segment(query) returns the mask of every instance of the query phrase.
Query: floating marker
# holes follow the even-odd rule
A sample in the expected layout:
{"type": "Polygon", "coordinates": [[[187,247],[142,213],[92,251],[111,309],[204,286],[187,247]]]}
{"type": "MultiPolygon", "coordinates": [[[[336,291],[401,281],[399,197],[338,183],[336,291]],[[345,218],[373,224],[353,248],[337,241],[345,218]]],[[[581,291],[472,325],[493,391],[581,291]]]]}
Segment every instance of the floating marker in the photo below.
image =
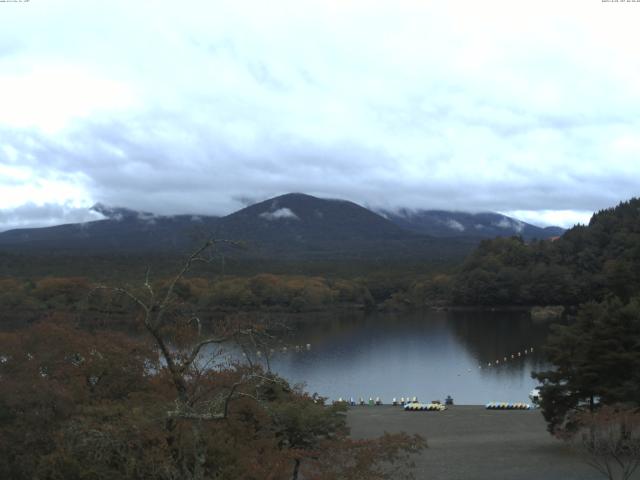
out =
{"type": "Polygon", "coordinates": [[[309,350],[311,349],[311,344],[307,343],[306,345],[306,349],[309,350]]]}

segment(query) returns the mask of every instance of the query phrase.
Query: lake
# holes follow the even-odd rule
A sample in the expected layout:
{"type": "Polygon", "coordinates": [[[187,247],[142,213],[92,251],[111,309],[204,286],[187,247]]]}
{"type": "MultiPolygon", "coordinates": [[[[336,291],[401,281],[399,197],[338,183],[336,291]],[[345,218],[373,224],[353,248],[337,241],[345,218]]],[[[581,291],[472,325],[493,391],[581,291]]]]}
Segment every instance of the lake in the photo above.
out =
{"type": "Polygon", "coordinates": [[[448,312],[427,311],[408,313],[345,314],[317,321],[304,320],[297,323],[287,339],[289,346],[286,351],[279,347],[270,357],[271,369],[293,383],[304,382],[308,392],[316,392],[331,399],[381,397],[384,403],[389,403],[393,397],[417,396],[420,401],[442,400],[450,394],[458,404],[482,404],[490,401],[529,402],[528,394],[538,383],[530,377],[531,370],[541,370],[547,368],[541,348],[548,333],[548,325],[532,322],[526,312],[448,312]]]}

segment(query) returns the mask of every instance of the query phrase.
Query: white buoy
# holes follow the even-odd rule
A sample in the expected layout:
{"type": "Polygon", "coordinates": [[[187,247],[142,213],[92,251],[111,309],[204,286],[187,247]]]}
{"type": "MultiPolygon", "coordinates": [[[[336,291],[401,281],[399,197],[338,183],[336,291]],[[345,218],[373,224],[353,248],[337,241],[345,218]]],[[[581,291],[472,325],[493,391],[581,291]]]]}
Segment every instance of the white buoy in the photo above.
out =
{"type": "Polygon", "coordinates": [[[307,343],[306,345],[306,349],[309,350],[311,349],[311,344],[307,343]]]}

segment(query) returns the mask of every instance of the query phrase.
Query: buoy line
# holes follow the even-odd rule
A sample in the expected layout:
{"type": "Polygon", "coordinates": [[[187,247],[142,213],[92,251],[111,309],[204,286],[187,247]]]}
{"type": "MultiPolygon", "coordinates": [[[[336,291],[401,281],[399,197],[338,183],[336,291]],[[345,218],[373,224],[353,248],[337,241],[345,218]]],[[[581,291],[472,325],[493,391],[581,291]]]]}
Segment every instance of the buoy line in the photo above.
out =
{"type": "MultiPolygon", "coordinates": [[[[485,368],[491,368],[500,366],[500,365],[508,363],[511,360],[518,360],[524,358],[528,355],[534,352],[534,347],[529,347],[529,348],[513,353],[509,355],[505,355],[496,359],[495,361],[491,362],[487,362],[485,368]]],[[[482,364],[477,366],[479,370],[483,368],[482,364]]]]}

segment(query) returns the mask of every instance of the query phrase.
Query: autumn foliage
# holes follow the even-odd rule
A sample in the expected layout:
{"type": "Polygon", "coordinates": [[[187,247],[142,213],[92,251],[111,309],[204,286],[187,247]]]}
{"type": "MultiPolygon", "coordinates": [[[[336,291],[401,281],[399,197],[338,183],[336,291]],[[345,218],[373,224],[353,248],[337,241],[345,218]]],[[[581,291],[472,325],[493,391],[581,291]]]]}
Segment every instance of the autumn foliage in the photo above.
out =
{"type": "Polygon", "coordinates": [[[167,415],[174,408],[175,391],[153,345],[120,333],[105,331],[86,332],[67,323],[49,321],[21,331],[0,334],[0,451],[0,477],[15,479],[184,479],[184,471],[191,471],[199,451],[205,452],[201,478],[288,479],[297,465],[302,478],[396,478],[385,476],[386,466],[421,448],[420,438],[388,435],[379,440],[355,442],[349,439],[342,407],[325,406],[323,399],[306,394],[270,373],[241,366],[212,370],[192,380],[201,400],[223,398],[236,383],[241,384],[224,420],[212,421],[178,418],[169,423],[167,415]],[[193,435],[197,425],[201,435],[193,435]]]}
{"type": "Polygon", "coordinates": [[[371,479],[410,478],[408,456],[426,446],[420,437],[400,434],[364,441],[350,440],[343,406],[325,405],[325,399],[292,386],[252,359],[250,350],[273,339],[268,326],[235,315],[204,328],[198,313],[207,294],[215,305],[223,304],[226,297],[245,305],[320,305],[337,297],[358,294],[319,278],[290,277],[285,279],[269,275],[212,284],[206,280],[186,278],[186,274],[217,242],[210,240],[191,255],[173,278],[153,281],[149,275],[135,286],[90,285],[84,278],[47,278],[34,282],[6,282],[6,287],[46,303],[47,319],[25,329],[0,334],[0,477],[15,479],[146,479],[187,480],[224,479],[371,479]],[[114,307],[130,320],[128,335],[81,321],[70,306],[84,301],[87,313],[114,307]],[[245,361],[220,358],[220,347],[231,343],[245,352],[245,361]]]}

